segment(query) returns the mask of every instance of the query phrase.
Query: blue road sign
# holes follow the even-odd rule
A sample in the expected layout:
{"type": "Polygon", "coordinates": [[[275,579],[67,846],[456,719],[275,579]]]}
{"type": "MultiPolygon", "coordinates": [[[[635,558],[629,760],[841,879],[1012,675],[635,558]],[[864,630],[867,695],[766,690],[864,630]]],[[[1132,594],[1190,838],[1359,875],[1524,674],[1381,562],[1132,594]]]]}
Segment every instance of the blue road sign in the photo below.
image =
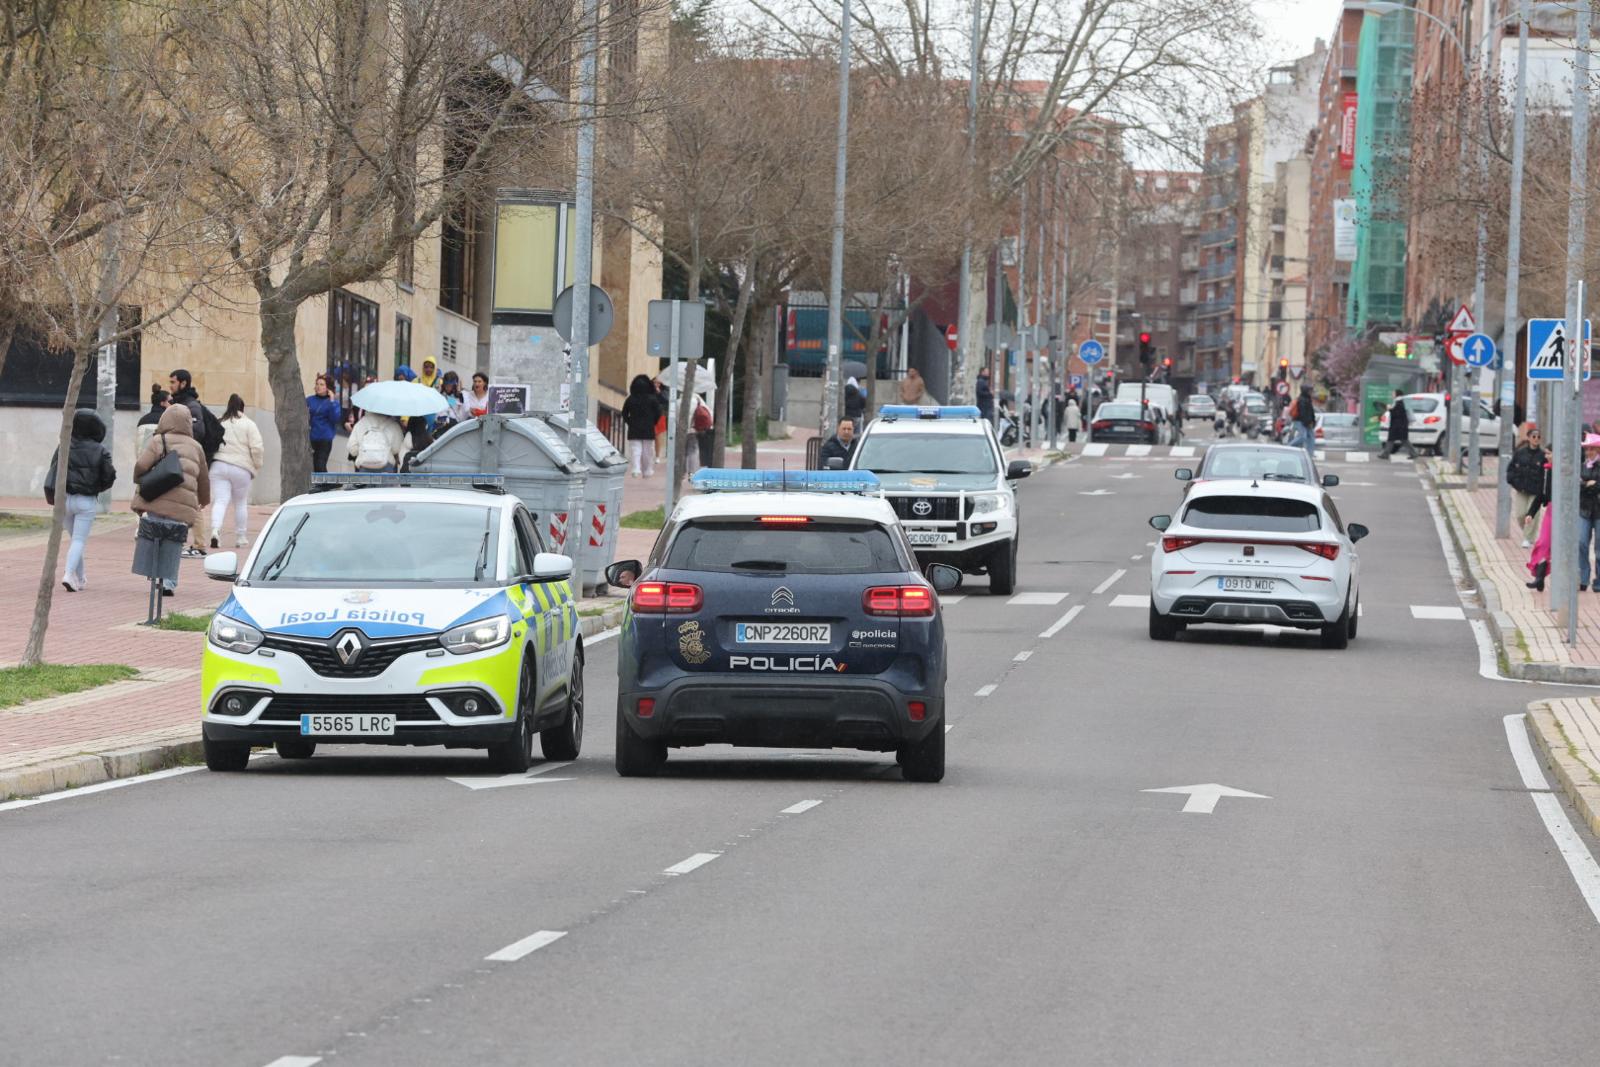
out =
{"type": "Polygon", "coordinates": [[[1101,361],[1105,354],[1104,346],[1096,340],[1090,339],[1080,343],[1078,354],[1081,361],[1087,365],[1093,365],[1101,361]]]}
{"type": "Polygon", "coordinates": [[[1466,363],[1475,367],[1486,367],[1493,361],[1495,352],[1495,345],[1492,338],[1480,332],[1471,334],[1462,343],[1462,356],[1466,363]]]}
{"type": "MultiPolygon", "coordinates": [[[[1527,321],[1528,354],[1527,372],[1529,380],[1561,380],[1568,350],[1565,319],[1531,319],[1527,321]]],[[[1589,343],[1592,339],[1592,320],[1585,319],[1584,338],[1583,380],[1589,380],[1590,374],[1589,343]]]]}
{"type": "Polygon", "coordinates": [[[1071,387],[1075,390],[1082,389],[1084,382],[1084,376],[1073,373],[1070,377],[1071,387]]]}

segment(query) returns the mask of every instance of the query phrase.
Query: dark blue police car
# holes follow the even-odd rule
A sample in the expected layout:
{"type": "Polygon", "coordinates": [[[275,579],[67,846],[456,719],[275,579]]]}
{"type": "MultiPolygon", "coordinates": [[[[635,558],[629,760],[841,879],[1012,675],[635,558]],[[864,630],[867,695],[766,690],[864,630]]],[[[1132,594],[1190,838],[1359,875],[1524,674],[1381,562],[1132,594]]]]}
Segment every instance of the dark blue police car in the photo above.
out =
{"type": "Polygon", "coordinates": [[[609,583],[630,589],[630,607],[620,632],[616,767],[623,776],[653,775],[664,766],[669,748],[712,744],[796,748],[845,748],[895,753],[907,781],[937,782],[944,776],[946,649],[937,591],[956,588],[961,572],[933,563],[924,577],[890,504],[875,495],[879,482],[870,472],[792,472],[707,469],[693,478],[701,494],[685,498],[670,516],[647,561],[617,562],[606,571],[609,583]]]}

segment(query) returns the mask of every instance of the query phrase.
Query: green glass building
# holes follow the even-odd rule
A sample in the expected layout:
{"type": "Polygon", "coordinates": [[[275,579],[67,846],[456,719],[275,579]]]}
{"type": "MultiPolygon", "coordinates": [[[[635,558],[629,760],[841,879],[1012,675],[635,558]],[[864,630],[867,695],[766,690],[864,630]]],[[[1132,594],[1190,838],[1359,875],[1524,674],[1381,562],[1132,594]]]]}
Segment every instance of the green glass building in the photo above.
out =
{"type": "Polygon", "coordinates": [[[1347,325],[1359,332],[1374,324],[1400,324],[1404,316],[1406,257],[1406,206],[1403,186],[1410,143],[1410,107],[1415,19],[1398,14],[1383,17],[1368,14],[1364,19],[1358,46],[1356,144],[1351,183],[1356,210],[1357,248],[1347,303],[1347,325]]]}

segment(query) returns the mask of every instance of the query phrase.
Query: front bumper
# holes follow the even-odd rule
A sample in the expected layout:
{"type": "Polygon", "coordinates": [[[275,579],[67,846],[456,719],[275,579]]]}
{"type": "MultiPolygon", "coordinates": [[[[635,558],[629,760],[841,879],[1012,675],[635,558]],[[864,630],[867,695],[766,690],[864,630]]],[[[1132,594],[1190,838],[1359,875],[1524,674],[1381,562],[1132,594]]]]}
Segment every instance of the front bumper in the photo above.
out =
{"type": "Polygon", "coordinates": [[[786,683],[760,681],[747,676],[682,676],[658,688],[620,692],[617,712],[640,737],[678,747],[718,743],[749,747],[836,748],[890,751],[943,728],[943,690],[907,694],[877,679],[827,680],[807,677],[804,682],[786,683]],[[651,698],[656,702],[651,716],[642,719],[637,713],[639,698],[651,698]],[[910,719],[910,701],[923,701],[926,710],[920,722],[910,719]]]}

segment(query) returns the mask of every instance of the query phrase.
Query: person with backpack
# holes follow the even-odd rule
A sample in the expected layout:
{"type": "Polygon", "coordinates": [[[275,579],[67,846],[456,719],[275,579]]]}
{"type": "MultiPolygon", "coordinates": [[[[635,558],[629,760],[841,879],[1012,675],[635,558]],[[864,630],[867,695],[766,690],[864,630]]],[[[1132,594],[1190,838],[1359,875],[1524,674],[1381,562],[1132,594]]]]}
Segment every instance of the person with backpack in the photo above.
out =
{"type": "MultiPolygon", "coordinates": [[[[144,519],[166,520],[194,531],[201,523],[203,510],[211,501],[208,467],[202,445],[194,438],[191,411],[182,403],[173,403],[162,415],[155,434],[139,455],[134,468],[136,491],[130,508],[144,519]],[[158,492],[143,480],[169,453],[176,454],[178,462],[177,479],[158,492]]],[[[163,595],[173,595],[176,582],[163,582],[163,595]]]]}
{"type": "MultiPolygon", "coordinates": [[[[105,426],[97,414],[90,409],[78,409],[74,414],[68,456],[64,523],[71,538],[60,584],[69,592],[81,591],[87,585],[84,567],[84,556],[94,517],[98,511],[98,495],[114,486],[116,474],[110,450],[104,444],[105,426]]],[[[44,485],[44,495],[47,503],[54,505],[59,455],[59,449],[52,454],[44,485]]]]}
{"type": "Polygon", "coordinates": [[[235,548],[248,546],[248,497],[253,479],[264,463],[264,449],[262,435],[254,422],[243,413],[244,403],[239,394],[231,394],[222,421],[225,431],[224,441],[210,467],[210,474],[216,487],[212,508],[210,548],[217,549],[223,519],[231,502],[234,508],[235,548]]]}
{"type": "Polygon", "coordinates": [[[313,395],[306,398],[308,414],[309,436],[314,472],[323,473],[327,471],[327,464],[333,444],[343,418],[340,402],[331,394],[329,381],[326,374],[318,374],[315,380],[313,395]]]}
{"type": "Polygon", "coordinates": [[[193,421],[192,436],[203,449],[208,465],[212,460],[224,439],[224,431],[220,421],[201,401],[189,371],[180,368],[173,371],[169,378],[171,404],[186,406],[193,421]]]}
{"type": "Polygon", "coordinates": [[[1290,409],[1290,417],[1299,427],[1297,443],[1302,445],[1313,459],[1315,458],[1315,410],[1311,386],[1307,384],[1301,386],[1300,392],[1290,409]]]}
{"type": "Polygon", "coordinates": [[[405,433],[397,418],[368,410],[352,428],[350,433],[348,455],[357,471],[368,473],[393,473],[398,471],[401,457],[405,449],[405,433]]]}

